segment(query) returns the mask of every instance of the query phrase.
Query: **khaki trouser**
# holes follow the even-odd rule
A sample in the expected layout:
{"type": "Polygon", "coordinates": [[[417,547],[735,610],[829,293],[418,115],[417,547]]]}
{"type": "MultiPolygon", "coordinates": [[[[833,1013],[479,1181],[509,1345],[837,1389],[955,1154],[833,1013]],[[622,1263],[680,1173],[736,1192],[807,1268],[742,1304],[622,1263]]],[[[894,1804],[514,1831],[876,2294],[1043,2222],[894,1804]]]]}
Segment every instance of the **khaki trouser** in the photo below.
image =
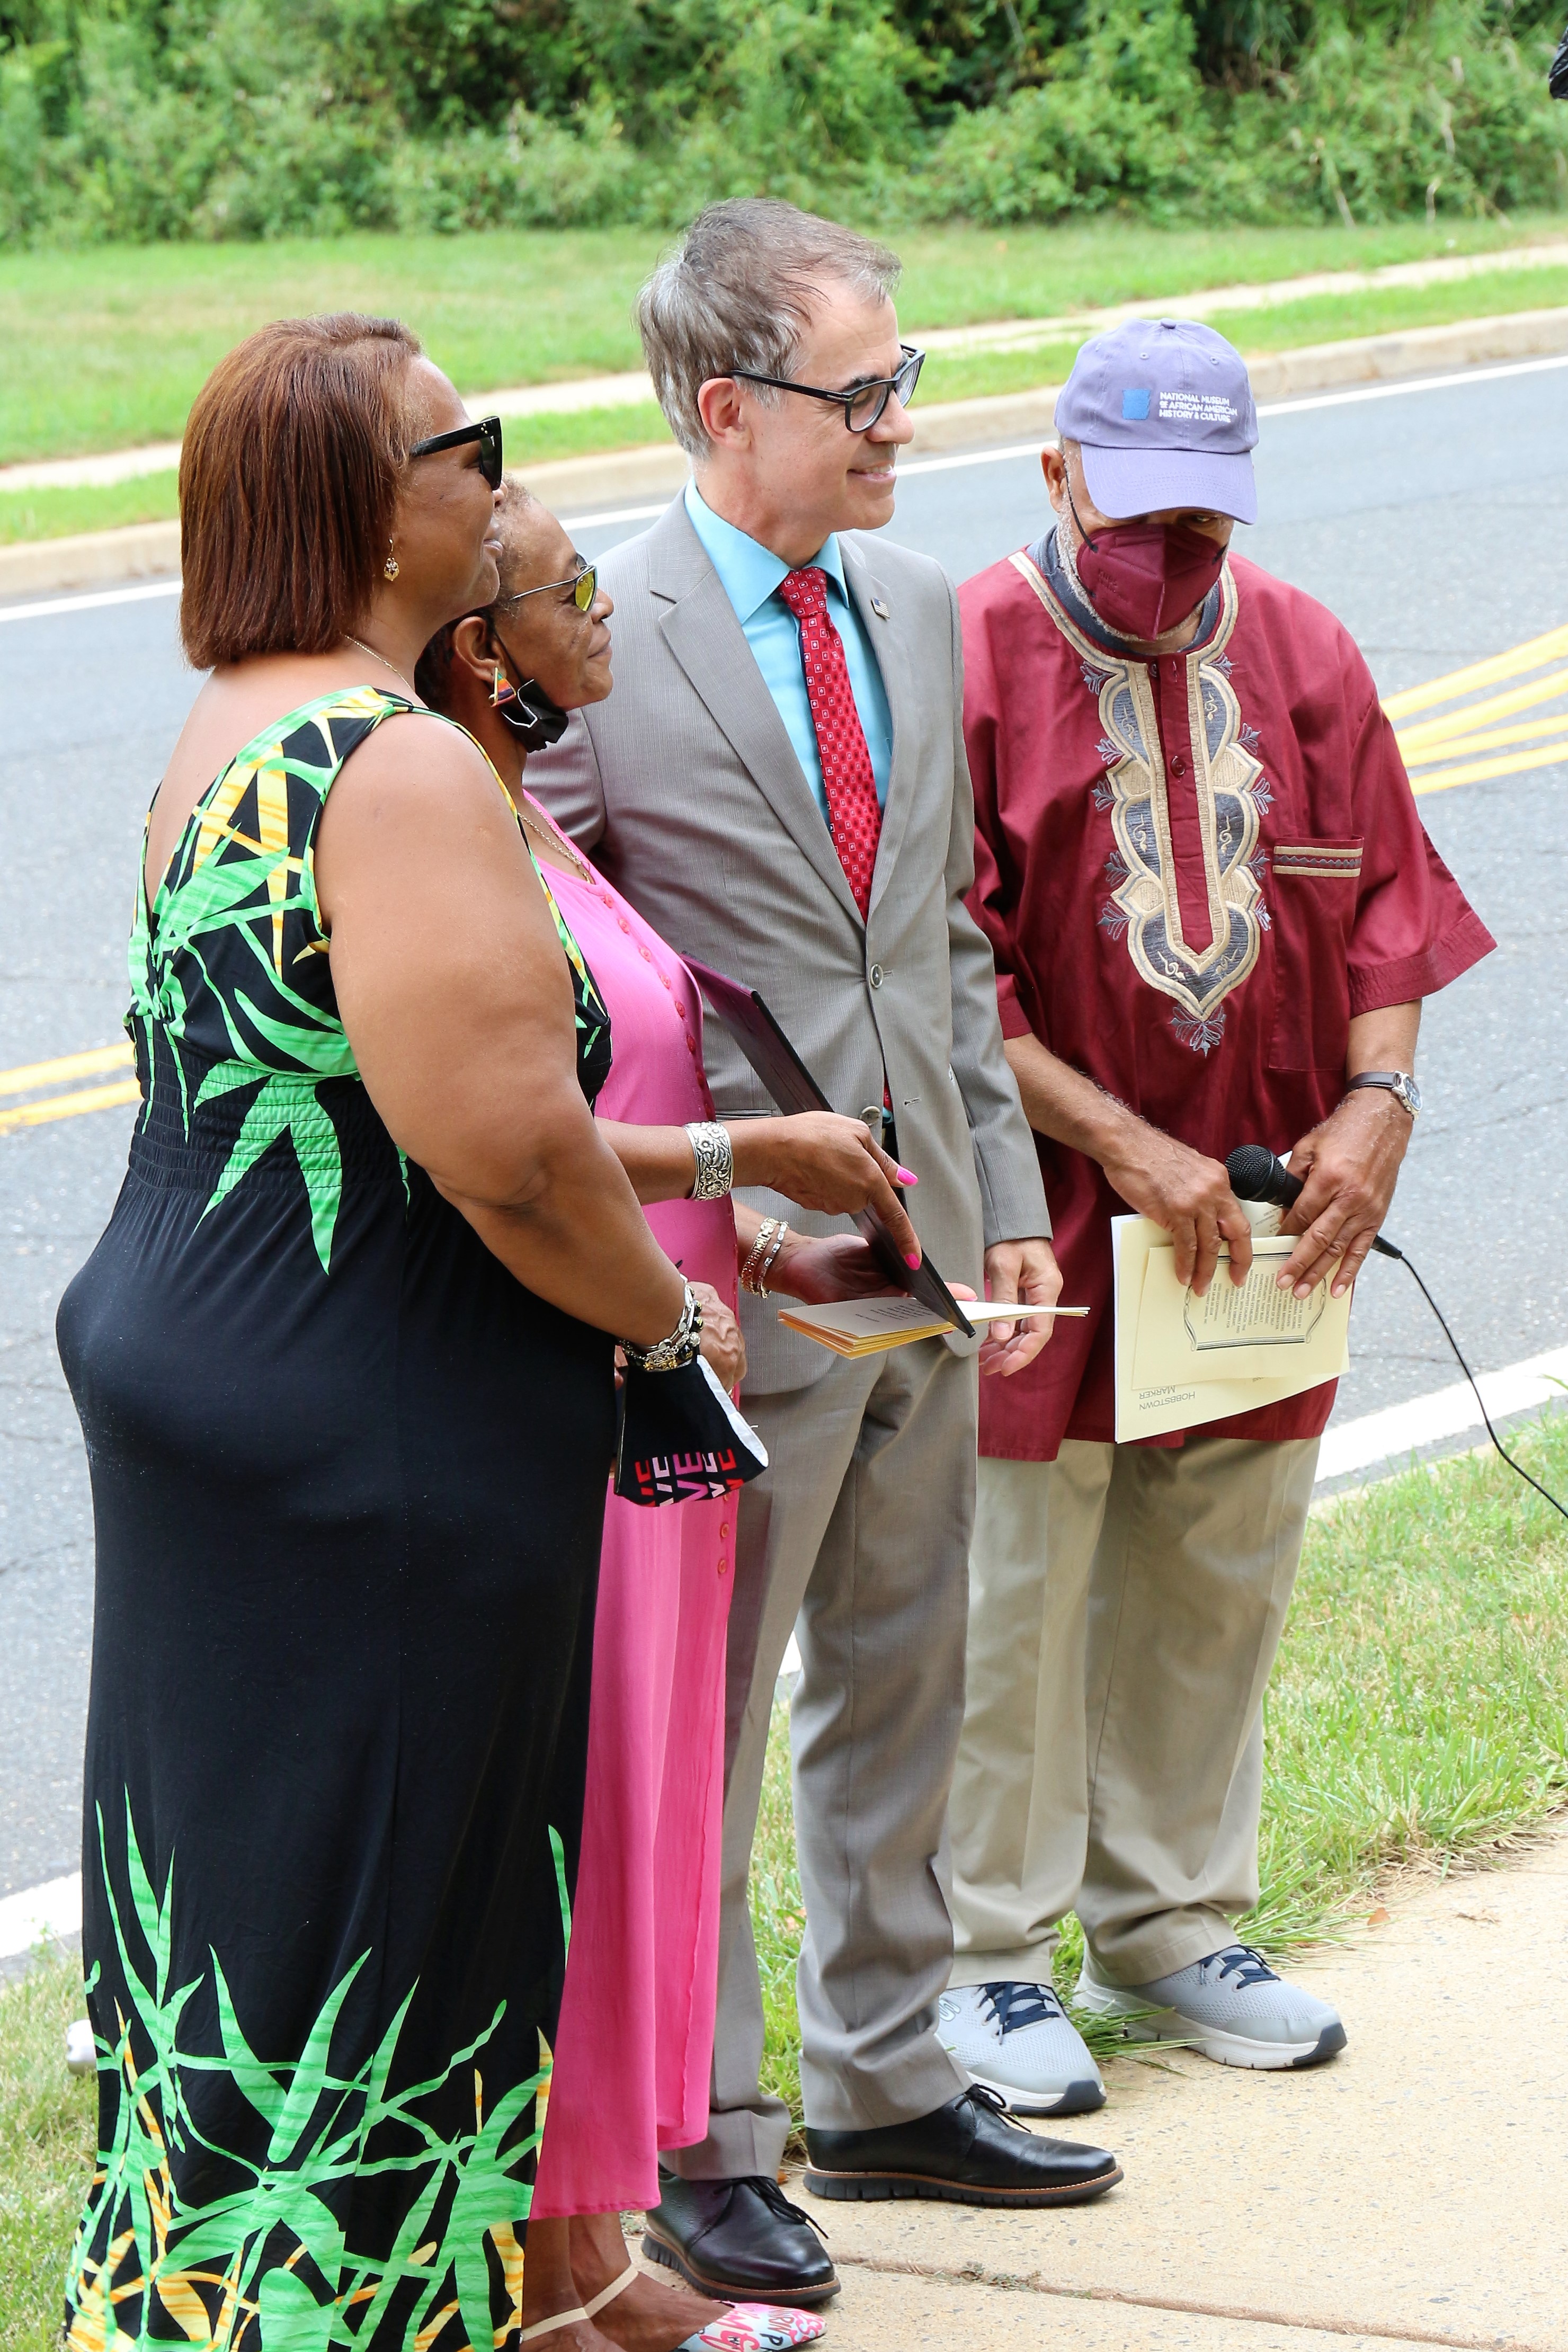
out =
{"type": "Polygon", "coordinates": [[[1185,1967],[1231,1941],[1230,1920],[1257,1900],[1263,1700],[1295,1579],[1320,1446],[1317,1439],[1263,1443],[1196,1437],[1176,1450],[1068,1441],[1055,1464],[981,1459],[970,1580],[966,1711],[950,1808],[956,1986],[1003,1979],[1047,1982],[1060,1917],[1076,1908],[1096,1960],[1111,1981],[1135,1985],[1185,1967]]]}

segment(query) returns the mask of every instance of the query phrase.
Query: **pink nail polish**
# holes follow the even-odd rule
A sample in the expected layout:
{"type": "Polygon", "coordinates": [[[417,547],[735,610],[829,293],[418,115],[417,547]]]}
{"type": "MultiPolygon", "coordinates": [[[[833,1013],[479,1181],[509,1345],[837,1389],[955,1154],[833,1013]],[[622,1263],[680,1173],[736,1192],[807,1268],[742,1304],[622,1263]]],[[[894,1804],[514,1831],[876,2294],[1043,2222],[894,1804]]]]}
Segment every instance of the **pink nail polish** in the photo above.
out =
{"type": "Polygon", "coordinates": [[[906,1254],[905,1263],[910,1267],[916,1269],[921,1266],[922,1260],[920,1255],[913,1255],[906,1254]]]}
{"type": "Polygon", "coordinates": [[[917,1185],[919,1181],[918,1176],[906,1169],[900,1167],[897,1171],[899,1181],[902,1184],[908,1186],[917,1185]]]}

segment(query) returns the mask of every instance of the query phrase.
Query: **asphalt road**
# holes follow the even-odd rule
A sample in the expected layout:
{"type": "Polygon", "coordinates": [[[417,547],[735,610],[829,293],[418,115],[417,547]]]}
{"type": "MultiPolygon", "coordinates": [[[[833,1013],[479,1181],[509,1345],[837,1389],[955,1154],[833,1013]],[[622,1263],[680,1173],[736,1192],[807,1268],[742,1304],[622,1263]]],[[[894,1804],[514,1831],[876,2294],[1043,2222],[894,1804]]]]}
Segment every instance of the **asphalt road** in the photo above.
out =
{"type": "MultiPolygon", "coordinates": [[[[1323,600],[1355,631],[1385,694],[1445,673],[1568,621],[1568,437],[1561,429],[1568,375],[1548,372],[1268,418],[1258,458],[1262,522],[1238,537],[1243,551],[1323,600]]],[[[1561,1011],[1568,992],[1568,765],[1434,794],[1421,803],[1432,836],[1500,942],[1499,952],[1427,1007],[1420,1060],[1427,1104],[1388,1229],[1415,1256],[1479,1368],[1499,1368],[1568,1340],[1568,1285],[1560,1247],[1568,1097],[1561,1011]]],[[[0,625],[0,848],[9,879],[0,962],[0,1068],[113,1042],[126,1001],[124,958],[142,819],[194,688],[176,646],[173,598],[0,625]]],[[[79,1434],[54,1351],[58,1297],[109,1216],[133,1116],[127,1108],[0,1137],[0,1895],[66,1873],[79,1861],[80,1752],[91,1630],[91,1509],[79,1434]]],[[[1038,535],[1046,513],[1036,465],[1012,459],[914,475],[902,488],[894,533],[964,577],[1038,535]]],[[[1361,1286],[1340,1419],[1426,1392],[1457,1372],[1403,1269],[1373,1259],[1361,1286]]],[[[626,535],[625,526],[577,533],[589,555],[626,535]]]]}

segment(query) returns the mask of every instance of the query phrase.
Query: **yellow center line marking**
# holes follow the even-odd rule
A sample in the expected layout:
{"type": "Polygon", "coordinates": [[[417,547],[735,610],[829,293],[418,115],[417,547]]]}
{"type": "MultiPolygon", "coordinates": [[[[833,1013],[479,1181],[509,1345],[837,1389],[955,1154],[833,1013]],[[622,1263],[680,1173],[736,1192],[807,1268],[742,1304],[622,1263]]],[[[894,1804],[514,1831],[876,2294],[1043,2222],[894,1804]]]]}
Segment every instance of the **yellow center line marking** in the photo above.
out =
{"type": "Polygon", "coordinates": [[[0,1111],[0,1133],[5,1132],[132,1102],[140,1098],[139,1084],[133,1077],[112,1084],[81,1090],[27,1105],[0,1111]]]}
{"type": "Polygon", "coordinates": [[[1514,726],[1491,725],[1518,712],[1568,698],[1568,667],[1548,669],[1546,666],[1568,652],[1568,625],[1552,630],[1516,647],[1386,699],[1382,708],[1392,721],[1446,704],[1460,704],[1415,726],[1396,728],[1395,741],[1412,773],[1412,788],[1418,796],[1486,780],[1538,770],[1568,758],[1568,710],[1514,726]],[[1462,698],[1510,678],[1545,669],[1546,675],[1476,702],[1462,698]],[[1504,747],[1528,743],[1537,748],[1514,751],[1504,747]]]}
{"type": "Polygon", "coordinates": [[[1419,759],[1427,754],[1427,748],[1458,732],[1468,731],[1477,724],[1507,718],[1521,710],[1568,694],[1568,668],[1552,671],[1543,678],[1451,712],[1442,719],[1426,721],[1416,727],[1397,731],[1396,738],[1406,759],[1419,759]]]}
{"type": "Polygon", "coordinates": [[[1556,761],[1568,760],[1568,737],[1560,741],[1537,750],[1506,755],[1467,764],[1456,769],[1425,772],[1413,781],[1413,791],[1418,797],[1456,786],[1540,768],[1556,761]]]}
{"type": "Polygon", "coordinates": [[[1506,652],[1389,698],[1383,706],[1389,719],[1395,720],[1542,666],[1555,657],[1568,656],[1568,626],[1562,626],[1506,652]]]}
{"type": "Polygon", "coordinates": [[[1559,712],[1551,717],[1514,726],[1491,729],[1474,733],[1456,733],[1427,751],[1417,755],[1412,764],[1429,768],[1434,762],[1486,751],[1499,750],[1560,735],[1568,724],[1568,713],[1559,712]]]}
{"type": "Polygon", "coordinates": [[[91,1076],[114,1068],[130,1066],[133,1058],[131,1042],[125,1039],[114,1045],[0,1071],[0,1096],[16,1095],[77,1078],[91,1076]]]}

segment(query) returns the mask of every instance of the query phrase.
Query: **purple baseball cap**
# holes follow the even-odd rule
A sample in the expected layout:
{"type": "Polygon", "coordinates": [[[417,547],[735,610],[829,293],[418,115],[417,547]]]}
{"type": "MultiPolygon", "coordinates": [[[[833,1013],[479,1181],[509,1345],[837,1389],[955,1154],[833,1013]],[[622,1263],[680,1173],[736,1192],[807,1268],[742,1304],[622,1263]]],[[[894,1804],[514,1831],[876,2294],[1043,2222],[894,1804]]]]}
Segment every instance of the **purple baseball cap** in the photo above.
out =
{"type": "Polygon", "coordinates": [[[1255,404],[1244,361],[1226,338],[1199,321],[1131,320],[1085,342],[1054,411],[1058,433],[1080,444],[1085,483],[1102,514],[1119,519],[1175,508],[1214,511],[1249,524],[1257,519],[1257,492],[1250,454],[1258,438],[1255,404]]]}

